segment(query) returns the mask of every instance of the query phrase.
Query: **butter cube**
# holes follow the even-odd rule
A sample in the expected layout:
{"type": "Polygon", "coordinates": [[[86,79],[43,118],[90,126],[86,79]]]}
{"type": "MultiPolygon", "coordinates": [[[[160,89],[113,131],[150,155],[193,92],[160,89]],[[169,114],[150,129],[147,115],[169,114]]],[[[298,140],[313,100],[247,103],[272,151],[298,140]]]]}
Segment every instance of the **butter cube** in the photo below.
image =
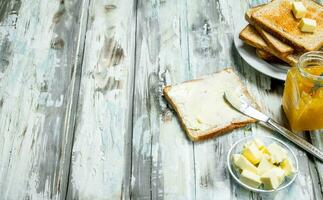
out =
{"type": "Polygon", "coordinates": [[[276,143],[273,143],[268,146],[268,150],[270,154],[271,158],[270,158],[272,163],[280,163],[288,157],[288,155],[287,151],[276,143]]]}
{"type": "Polygon", "coordinates": [[[264,144],[260,139],[256,138],[252,141],[255,143],[259,150],[260,150],[265,147],[264,144]]]}
{"type": "Polygon", "coordinates": [[[261,175],[265,174],[268,171],[274,167],[274,165],[266,159],[264,157],[259,164],[257,170],[258,168],[258,174],[261,175]]]}
{"type": "Polygon", "coordinates": [[[266,147],[263,147],[260,149],[261,153],[265,154],[270,155],[270,153],[266,147]]]}
{"type": "Polygon", "coordinates": [[[288,158],[284,160],[280,165],[281,168],[285,171],[285,175],[288,176],[289,176],[295,173],[296,171],[296,170],[293,165],[292,161],[288,158]]]}
{"type": "Polygon", "coordinates": [[[240,176],[240,180],[244,183],[252,187],[257,188],[260,186],[262,182],[261,181],[260,176],[258,176],[258,175],[247,170],[243,170],[240,176]]]}
{"type": "Polygon", "coordinates": [[[242,155],[238,154],[234,154],[233,156],[233,160],[234,164],[242,170],[247,170],[254,173],[257,173],[257,169],[253,164],[249,162],[247,158],[246,158],[242,155]]]}
{"type": "Polygon", "coordinates": [[[262,153],[264,154],[262,154],[263,159],[267,159],[269,162],[271,160],[271,156],[267,154],[262,153]]]}
{"type": "Polygon", "coordinates": [[[246,142],[243,146],[243,148],[247,148],[249,146],[253,143],[253,141],[250,141],[246,142]]]}
{"type": "Polygon", "coordinates": [[[277,189],[282,182],[284,181],[285,175],[285,171],[281,169],[278,167],[273,167],[273,168],[261,176],[261,181],[264,185],[264,188],[267,189],[277,189]]]}
{"type": "Polygon", "coordinates": [[[265,156],[266,158],[270,157],[270,154],[267,148],[266,147],[262,147],[260,150],[260,151],[264,157],[265,156]]]}
{"type": "Polygon", "coordinates": [[[301,22],[299,26],[301,31],[304,32],[313,33],[315,30],[317,25],[315,20],[307,18],[302,18],[301,22]]]}
{"type": "Polygon", "coordinates": [[[270,160],[271,157],[269,152],[267,148],[266,147],[262,147],[260,150],[261,154],[262,152],[262,157],[268,160],[270,160]]]}
{"type": "Polygon", "coordinates": [[[302,2],[293,2],[292,5],[292,11],[295,17],[295,18],[299,19],[305,16],[307,10],[306,9],[302,2]]]}
{"type": "Polygon", "coordinates": [[[242,153],[252,164],[256,164],[259,163],[262,157],[262,155],[255,143],[251,143],[250,145],[244,148],[242,153]]]}
{"type": "Polygon", "coordinates": [[[253,144],[255,144],[259,150],[263,148],[264,146],[263,142],[259,139],[257,138],[253,139],[255,140],[249,141],[244,145],[244,149],[245,148],[253,144]]]}

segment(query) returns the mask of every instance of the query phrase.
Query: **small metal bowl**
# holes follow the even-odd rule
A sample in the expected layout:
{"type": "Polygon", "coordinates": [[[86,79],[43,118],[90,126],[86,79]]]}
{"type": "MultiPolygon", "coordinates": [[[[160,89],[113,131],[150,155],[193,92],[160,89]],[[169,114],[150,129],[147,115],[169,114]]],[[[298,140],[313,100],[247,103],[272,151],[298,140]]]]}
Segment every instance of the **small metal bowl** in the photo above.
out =
{"type": "Polygon", "coordinates": [[[267,136],[249,136],[251,137],[246,137],[241,139],[234,144],[230,149],[227,156],[227,163],[228,169],[231,175],[236,182],[245,188],[252,191],[260,193],[269,193],[276,192],[285,188],[292,184],[295,180],[298,174],[298,161],[294,153],[288,145],[280,140],[273,137],[267,136]],[[296,170],[296,172],[292,175],[288,177],[286,177],[284,181],[277,189],[273,190],[268,190],[261,188],[255,188],[248,185],[240,181],[239,178],[240,175],[239,170],[233,163],[233,154],[241,154],[244,145],[249,141],[253,140],[254,138],[258,138],[262,140],[265,146],[267,146],[272,143],[275,142],[287,150],[289,158],[290,158],[296,170]]]}

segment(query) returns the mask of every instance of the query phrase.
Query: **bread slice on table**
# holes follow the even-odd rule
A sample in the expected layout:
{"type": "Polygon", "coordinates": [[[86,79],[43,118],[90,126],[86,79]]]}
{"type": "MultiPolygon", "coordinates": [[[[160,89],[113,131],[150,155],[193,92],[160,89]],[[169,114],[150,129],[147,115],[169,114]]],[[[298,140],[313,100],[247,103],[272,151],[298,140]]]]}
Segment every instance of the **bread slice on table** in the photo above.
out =
{"type": "Polygon", "coordinates": [[[256,11],[265,5],[261,5],[249,9],[246,13],[245,15],[245,19],[251,24],[253,25],[253,26],[258,32],[261,36],[266,42],[269,47],[285,56],[292,53],[294,50],[293,48],[280,40],[269,33],[265,31],[261,28],[260,27],[255,25],[251,19],[251,17],[252,13],[256,11]]]}
{"type": "Polygon", "coordinates": [[[295,0],[274,0],[263,6],[262,6],[252,13],[251,18],[253,25],[258,26],[264,30],[268,32],[282,41],[288,44],[293,47],[297,51],[311,51],[320,49],[323,45],[323,6],[311,0],[301,0],[306,8],[307,10],[305,17],[316,20],[317,25],[316,29],[314,33],[307,33],[300,31],[299,25],[301,20],[295,18],[292,12],[292,3],[295,0]]]}
{"type": "Polygon", "coordinates": [[[254,122],[255,120],[240,113],[234,109],[227,103],[223,97],[224,91],[231,91],[243,95],[249,102],[254,102],[248,93],[238,76],[233,70],[232,68],[227,68],[217,73],[194,80],[189,81],[173,86],[166,86],[163,91],[165,97],[175,111],[182,126],[189,138],[194,141],[202,140],[213,137],[254,122]]]}
{"type": "Polygon", "coordinates": [[[256,29],[251,25],[249,24],[240,32],[239,37],[242,40],[249,45],[262,50],[268,52],[272,54],[281,60],[287,63],[292,66],[296,66],[298,59],[301,54],[294,54],[284,55],[279,52],[276,51],[268,46],[264,39],[260,36],[256,29]]]}

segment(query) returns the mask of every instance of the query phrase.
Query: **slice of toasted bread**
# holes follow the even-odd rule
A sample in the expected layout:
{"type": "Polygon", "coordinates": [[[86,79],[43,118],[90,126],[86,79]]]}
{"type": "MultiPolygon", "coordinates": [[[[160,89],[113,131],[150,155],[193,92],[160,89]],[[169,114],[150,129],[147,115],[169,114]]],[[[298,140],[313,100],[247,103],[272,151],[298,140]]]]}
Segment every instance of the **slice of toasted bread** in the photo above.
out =
{"type": "Polygon", "coordinates": [[[288,45],[284,43],[278,39],[262,29],[260,27],[256,26],[255,27],[258,32],[270,47],[274,49],[274,50],[279,52],[285,55],[293,53],[294,49],[288,45]]]}
{"type": "Polygon", "coordinates": [[[175,111],[182,126],[189,138],[194,141],[202,140],[216,136],[237,128],[242,127],[250,123],[255,122],[255,120],[244,115],[243,115],[231,107],[228,104],[223,97],[224,91],[236,92],[240,95],[242,95],[251,102],[253,101],[242,82],[232,69],[233,68],[228,68],[217,73],[195,80],[188,81],[174,86],[166,86],[163,91],[163,93],[166,99],[171,105],[175,111]]]}
{"type": "Polygon", "coordinates": [[[249,24],[240,32],[239,37],[241,39],[248,44],[258,49],[259,49],[263,50],[272,54],[278,58],[292,66],[296,66],[300,54],[292,54],[286,55],[286,56],[280,53],[269,47],[253,26],[249,24]]]}
{"type": "Polygon", "coordinates": [[[275,0],[263,6],[262,6],[252,13],[251,18],[252,21],[255,26],[258,26],[276,37],[280,40],[288,44],[293,47],[297,51],[311,51],[320,49],[323,45],[323,6],[311,0],[301,0],[306,8],[307,10],[305,17],[316,20],[317,25],[316,29],[314,33],[307,33],[300,31],[299,25],[301,20],[295,18],[292,12],[292,2],[295,0],[275,0]]]}
{"type": "Polygon", "coordinates": [[[269,46],[276,51],[279,52],[284,55],[291,54],[294,50],[293,48],[280,40],[269,33],[265,31],[261,28],[260,27],[255,25],[251,19],[251,17],[252,13],[256,11],[265,5],[261,5],[249,9],[246,13],[245,15],[245,19],[251,24],[255,27],[258,32],[266,42],[268,46],[269,46]]]}
{"type": "Polygon", "coordinates": [[[258,57],[262,59],[267,61],[271,61],[275,60],[275,56],[270,53],[260,49],[256,49],[256,53],[258,57]]]}

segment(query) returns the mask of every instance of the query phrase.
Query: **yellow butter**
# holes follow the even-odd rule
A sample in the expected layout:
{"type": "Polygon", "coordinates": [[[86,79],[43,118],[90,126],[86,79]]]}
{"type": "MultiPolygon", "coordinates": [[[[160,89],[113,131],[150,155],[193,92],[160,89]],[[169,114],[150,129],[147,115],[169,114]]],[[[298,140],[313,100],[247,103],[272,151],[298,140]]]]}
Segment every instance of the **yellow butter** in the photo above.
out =
{"type": "Polygon", "coordinates": [[[267,149],[268,149],[268,153],[269,152],[271,157],[270,158],[272,163],[280,163],[284,160],[287,159],[288,155],[287,151],[279,145],[277,143],[273,143],[269,145],[267,149]]]}
{"type": "Polygon", "coordinates": [[[267,148],[265,147],[264,147],[260,149],[260,151],[262,154],[262,158],[264,158],[268,160],[270,160],[271,157],[269,152],[267,148]]]}
{"type": "Polygon", "coordinates": [[[270,155],[270,153],[266,147],[263,147],[259,150],[264,154],[270,155]]]}
{"type": "Polygon", "coordinates": [[[289,176],[295,173],[296,171],[296,170],[293,165],[292,161],[288,158],[284,160],[280,165],[281,168],[285,171],[285,175],[288,176],[289,176]]]}
{"type": "Polygon", "coordinates": [[[249,162],[247,158],[246,158],[242,155],[238,154],[234,154],[233,157],[233,162],[236,166],[242,170],[247,170],[254,173],[257,173],[257,169],[253,164],[249,162]]]}
{"type": "Polygon", "coordinates": [[[255,143],[259,150],[260,150],[265,147],[264,144],[260,139],[256,138],[252,141],[255,143]]]}
{"type": "Polygon", "coordinates": [[[307,32],[312,33],[315,31],[317,25],[315,20],[307,18],[302,18],[301,22],[299,26],[301,31],[303,32],[307,32]]]}
{"type": "Polygon", "coordinates": [[[243,150],[242,154],[253,164],[255,164],[259,163],[262,158],[262,155],[255,143],[251,143],[250,145],[246,146],[243,150]]]}
{"type": "Polygon", "coordinates": [[[240,175],[240,180],[244,183],[252,187],[257,188],[261,185],[262,182],[261,182],[260,178],[261,177],[256,174],[247,170],[243,170],[241,174],[240,175]]]}
{"type": "Polygon", "coordinates": [[[292,5],[292,11],[295,17],[295,18],[299,19],[305,16],[307,10],[306,9],[302,2],[293,2],[292,5]]]}
{"type": "Polygon", "coordinates": [[[259,139],[257,138],[253,139],[255,140],[249,141],[244,145],[244,149],[245,148],[251,145],[251,144],[255,144],[260,151],[264,146],[263,142],[259,139]]]}
{"type": "Polygon", "coordinates": [[[281,169],[278,167],[274,167],[267,172],[261,176],[261,181],[264,185],[264,188],[267,189],[277,189],[282,182],[284,181],[285,175],[285,171],[281,169]]]}
{"type": "Polygon", "coordinates": [[[259,175],[263,175],[264,174],[268,171],[272,169],[275,166],[272,163],[267,160],[268,159],[263,158],[259,164],[257,168],[258,172],[259,175]]]}

